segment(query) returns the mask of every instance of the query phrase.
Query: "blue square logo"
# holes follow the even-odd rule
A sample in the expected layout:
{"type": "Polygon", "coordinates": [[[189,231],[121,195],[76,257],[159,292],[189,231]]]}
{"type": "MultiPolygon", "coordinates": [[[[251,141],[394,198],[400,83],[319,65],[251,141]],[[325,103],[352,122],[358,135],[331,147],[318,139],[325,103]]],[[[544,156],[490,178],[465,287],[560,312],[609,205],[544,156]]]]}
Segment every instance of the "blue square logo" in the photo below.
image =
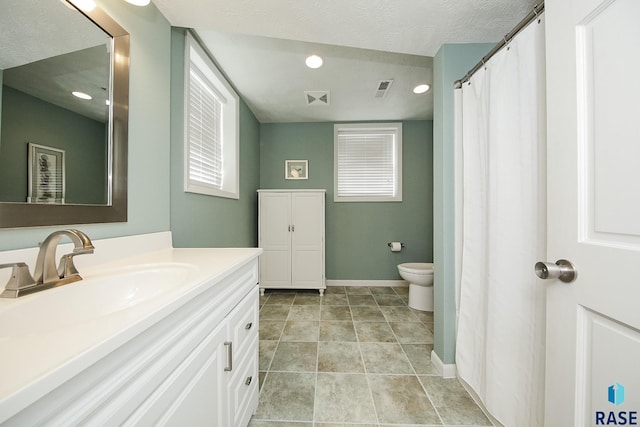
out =
{"type": "Polygon", "coordinates": [[[624,386],[617,382],[615,384],[608,387],[608,401],[616,406],[618,406],[624,403],[625,397],[625,390],[624,386]]]}

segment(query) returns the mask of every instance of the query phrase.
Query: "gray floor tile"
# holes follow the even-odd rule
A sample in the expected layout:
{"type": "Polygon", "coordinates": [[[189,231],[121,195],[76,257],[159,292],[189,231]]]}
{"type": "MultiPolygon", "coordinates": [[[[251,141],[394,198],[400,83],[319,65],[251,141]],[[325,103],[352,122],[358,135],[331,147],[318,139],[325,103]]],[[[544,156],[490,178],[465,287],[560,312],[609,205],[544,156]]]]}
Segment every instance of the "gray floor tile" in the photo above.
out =
{"type": "Polygon", "coordinates": [[[315,372],[317,359],[317,342],[280,342],[275,353],[270,367],[270,371],[294,371],[315,372]]]}
{"type": "Polygon", "coordinates": [[[318,346],[318,372],[365,373],[359,345],[357,342],[320,342],[318,346]]]}
{"type": "Polygon", "coordinates": [[[319,322],[317,321],[289,320],[291,321],[286,321],[282,335],[281,341],[300,341],[313,342],[318,341],[319,322]]]}
{"type": "Polygon", "coordinates": [[[371,292],[368,287],[362,286],[347,286],[346,285],[345,290],[348,295],[371,295],[371,292]]]}
{"type": "Polygon", "coordinates": [[[431,353],[433,349],[433,344],[402,344],[403,349],[415,371],[417,375],[438,375],[437,369],[433,365],[431,361],[431,353]]]}
{"type": "Polygon", "coordinates": [[[342,374],[318,373],[317,380],[315,421],[319,422],[377,423],[376,416],[366,375],[362,374],[342,374]]]}
{"type": "Polygon", "coordinates": [[[327,295],[340,294],[346,294],[346,291],[344,286],[327,286],[326,290],[325,291],[325,296],[327,295]]]}
{"type": "Polygon", "coordinates": [[[383,295],[396,295],[396,294],[392,287],[369,287],[370,293],[374,295],[374,296],[383,295]]]}
{"type": "Polygon", "coordinates": [[[446,425],[460,425],[491,426],[492,424],[456,378],[451,379],[447,379],[437,376],[421,376],[420,379],[424,386],[440,416],[446,425]]]}
{"type": "Polygon", "coordinates": [[[366,321],[385,322],[386,320],[381,310],[376,306],[353,306],[351,308],[352,316],[354,321],[366,321]]]}
{"type": "Polygon", "coordinates": [[[395,295],[373,295],[376,301],[379,306],[405,306],[404,302],[399,296],[395,295]]]}
{"type": "Polygon", "coordinates": [[[445,425],[483,426],[491,424],[457,380],[444,380],[438,376],[430,360],[433,344],[433,313],[414,310],[406,306],[408,287],[329,287],[321,298],[316,291],[268,290],[261,299],[259,369],[260,403],[249,427],[421,427],[445,425]]]}
{"type": "Polygon", "coordinates": [[[267,304],[269,305],[264,305],[260,311],[260,320],[274,320],[287,319],[291,305],[275,305],[267,304]]]}
{"type": "Polygon", "coordinates": [[[314,290],[312,294],[308,293],[301,293],[297,294],[293,302],[293,305],[319,305],[321,302],[321,298],[318,291],[314,290]]]}
{"type": "Polygon", "coordinates": [[[433,312],[424,311],[413,309],[414,308],[409,308],[418,318],[420,320],[425,323],[433,323],[434,320],[433,316],[433,312]]]}
{"type": "Polygon", "coordinates": [[[348,302],[347,295],[343,293],[336,293],[334,294],[328,294],[323,296],[322,299],[322,305],[339,305],[341,306],[348,305],[348,302]]]}
{"type": "Polygon", "coordinates": [[[269,372],[267,376],[260,395],[258,407],[254,416],[256,420],[313,421],[314,407],[315,383],[315,374],[305,373],[289,373],[269,372]]]}
{"type": "Polygon", "coordinates": [[[279,342],[275,340],[271,341],[261,340],[259,342],[259,370],[264,371],[268,370],[271,364],[276,348],[279,342]]]}
{"type": "Polygon", "coordinates": [[[389,322],[389,323],[399,342],[405,344],[433,344],[433,334],[428,324],[408,322],[389,322]]]}
{"type": "Polygon", "coordinates": [[[260,321],[259,332],[259,340],[274,340],[276,341],[280,339],[284,327],[285,321],[283,320],[267,320],[263,321],[260,321]]]}
{"type": "Polygon", "coordinates": [[[393,332],[388,324],[383,322],[354,322],[357,336],[359,342],[397,342],[397,341],[393,332]]]}
{"type": "Polygon", "coordinates": [[[290,293],[282,294],[271,293],[265,304],[266,305],[291,305],[295,298],[295,294],[290,293]]]}
{"type": "Polygon", "coordinates": [[[419,322],[419,318],[413,313],[413,311],[406,306],[383,306],[379,308],[383,314],[385,318],[388,322],[419,322]]]}
{"type": "Polygon", "coordinates": [[[348,305],[343,306],[323,305],[321,311],[321,320],[342,320],[351,321],[352,319],[351,311],[348,305]]]}
{"type": "Polygon", "coordinates": [[[395,343],[360,343],[360,347],[366,370],[367,373],[394,374],[414,374],[413,368],[404,352],[399,344],[395,343]]]}
{"type": "Polygon", "coordinates": [[[287,320],[313,320],[317,321],[320,320],[320,305],[294,305],[290,307],[289,314],[287,320]]]}
{"type": "Polygon", "coordinates": [[[416,376],[402,375],[373,375],[369,374],[368,377],[378,417],[380,423],[399,424],[442,424],[416,376]]]}
{"type": "Polygon", "coordinates": [[[353,342],[357,341],[356,335],[354,329],[353,322],[349,321],[320,321],[320,330],[319,341],[336,341],[353,342]]]}
{"type": "Polygon", "coordinates": [[[372,295],[351,294],[347,294],[350,306],[365,306],[376,305],[376,301],[372,295]]]}

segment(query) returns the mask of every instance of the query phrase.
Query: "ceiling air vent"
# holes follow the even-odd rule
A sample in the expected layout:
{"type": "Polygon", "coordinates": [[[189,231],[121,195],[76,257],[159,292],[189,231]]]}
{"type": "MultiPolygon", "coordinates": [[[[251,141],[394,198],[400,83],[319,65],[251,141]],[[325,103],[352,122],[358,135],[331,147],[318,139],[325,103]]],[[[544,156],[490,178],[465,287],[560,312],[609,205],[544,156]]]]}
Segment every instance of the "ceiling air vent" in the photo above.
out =
{"type": "Polygon", "coordinates": [[[385,97],[389,89],[393,82],[392,78],[387,80],[384,80],[380,81],[375,95],[376,98],[381,98],[385,97]]]}
{"type": "Polygon", "coordinates": [[[307,105],[312,106],[324,106],[330,104],[330,91],[305,91],[304,94],[307,105]]]}

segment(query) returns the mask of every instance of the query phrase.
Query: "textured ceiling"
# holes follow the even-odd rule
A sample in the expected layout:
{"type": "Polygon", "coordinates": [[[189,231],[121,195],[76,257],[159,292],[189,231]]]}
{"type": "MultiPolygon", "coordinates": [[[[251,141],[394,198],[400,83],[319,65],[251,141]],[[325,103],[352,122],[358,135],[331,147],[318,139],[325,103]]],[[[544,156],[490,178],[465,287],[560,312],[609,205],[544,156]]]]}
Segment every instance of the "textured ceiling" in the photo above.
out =
{"type": "Polygon", "coordinates": [[[422,95],[414,95],[410,90],[419,83],[433,84],[433,57],[444,43],[496,42],[511,30],[536,5],[536,0],[325,0],[321,1],[289,0],[152,0],[173,25],[194,29],[250,107],[260,122],[284,122],[433,119],[433,101],[432,90],[422,95]],[[330,91],[331,104],[327,106],[307,106],[304,91],[330,91]],[[324,66],[313,71],[304,66],[304,58],[313,52],[324,57],[324,66]],[[374,98],[379,81],[393,78],[393,83],[384,99],[374,98]]]}

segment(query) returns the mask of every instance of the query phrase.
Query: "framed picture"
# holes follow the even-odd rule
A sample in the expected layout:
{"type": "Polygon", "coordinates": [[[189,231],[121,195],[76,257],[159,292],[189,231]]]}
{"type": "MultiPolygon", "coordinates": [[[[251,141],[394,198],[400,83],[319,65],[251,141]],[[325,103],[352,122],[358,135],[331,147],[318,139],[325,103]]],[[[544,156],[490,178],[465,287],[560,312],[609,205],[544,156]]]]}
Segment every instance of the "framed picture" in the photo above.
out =
{"type": "Polygon", "coordinates": [[[60,204],[64,203],[65,193],[65,151],[58,149],[32,143],[28,143],[28,203],[39,203],[60,204]]]}
{"type": "Polygon", "coordinates": [[[308,160],[285,160],[285,179],[289,180],[293,180],[308,179],[308,160]]]}

